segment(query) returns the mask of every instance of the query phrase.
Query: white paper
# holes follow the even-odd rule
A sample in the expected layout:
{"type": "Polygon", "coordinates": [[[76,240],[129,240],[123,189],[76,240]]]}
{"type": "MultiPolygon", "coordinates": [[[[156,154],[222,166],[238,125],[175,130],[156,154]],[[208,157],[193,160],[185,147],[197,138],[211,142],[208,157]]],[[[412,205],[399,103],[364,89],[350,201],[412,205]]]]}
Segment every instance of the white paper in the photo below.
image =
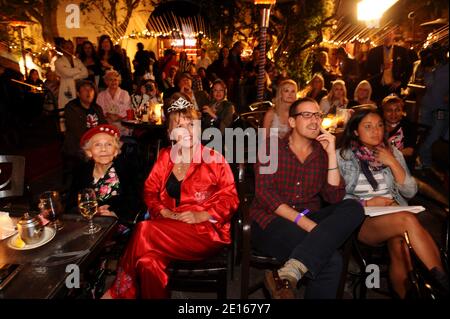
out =
{"type": "Polygon", "coordinates": [[[377,216],[394,213],[403,211],[407,211],[413,213],[418,213],[423,211],[426,209],[422,206],[371,206],[367,207],[364,207],[365,210],[365,214],[372,217],[377,216]]]}
{"type": "Polygon", "coordinates": [[[16,233],[16,231],[13,220],[9,217],[9,213],[0,211],[0,240],[2,240],[11,236],[16,233]]]}

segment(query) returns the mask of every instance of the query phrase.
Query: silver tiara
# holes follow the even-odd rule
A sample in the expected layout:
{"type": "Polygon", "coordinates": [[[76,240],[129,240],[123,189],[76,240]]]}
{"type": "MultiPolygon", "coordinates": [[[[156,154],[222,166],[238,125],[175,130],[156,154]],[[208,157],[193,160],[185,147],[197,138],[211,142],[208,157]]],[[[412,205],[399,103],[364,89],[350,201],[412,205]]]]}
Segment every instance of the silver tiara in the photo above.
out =
{"type": "Polygon", "coordinates": [[[183,110],[186,109],[195,107],[193,106],[194,105],[182,97],[179,97],[176,101],[171,104],[167,111],[169,113],[175,111],[183,110]]]}

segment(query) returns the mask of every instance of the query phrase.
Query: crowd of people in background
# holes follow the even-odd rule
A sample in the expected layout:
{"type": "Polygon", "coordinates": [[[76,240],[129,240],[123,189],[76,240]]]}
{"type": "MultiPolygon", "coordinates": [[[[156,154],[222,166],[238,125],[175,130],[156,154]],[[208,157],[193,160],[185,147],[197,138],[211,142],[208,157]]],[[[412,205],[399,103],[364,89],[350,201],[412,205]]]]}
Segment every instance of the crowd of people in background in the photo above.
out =
{"type": "MultiPolygon", "coordinates": [[[[397,295],[404,298],[408,259],[402,255],[401,235],[405,228],[410,232],[411,242],[419,256],[440,283],[448,282],[435,244],[428,233],[411,214],[401,213],[375,218],[364,218],[362,206],[408,205],[406,199],[415,196],[417,186],[409,170],[431,168],[431,147],[439,137],[448,141],[448,91],[449,71],[447,50],[438,46],[431,47],[416,55],[394,43],[394,32],[385,35],[383,44],[368,51],[365,60],[357,60],[343,48],[317,51],[310,81],[303,87],[288,77],[291,70],[278,70],[272,61],[267,60],[264,84],[264,99],[273,101],[273,107],[266,112],[262,127],[278,129],[277,134],[266,133],[268,138],[279,138],[280,170],[274,175],[256,175],[256,198],[251,209],[253,239],[261,250],[277,258],[283,265],[281,269],[265,275],[266,285],[274,298],[293,298],[291,290],[304,275],[312,280],[306,295],[312,298],[331,298],[335,296],[342,264],[335,250],[357,229],[360,241],[372,246],[387,243],[391,260],[390,275],[397,295]],[[431,129],[417,152],[417,128],[405,116],[405,99],[410,80],[426,86],[418,121],[431,129]],[[335,137],[321,128],[322,118],[341,114],[343,110],[350,110],[351,117],[345,129],[341,149],[336,151],[335,137]],[[310,178],[293,193],[292,189],[303,176],[310,178]],[[325,198],[332,205],[323,208],[318,195],[325,198]],[[312,243],[319,244],[314,251],[312,243]]],[[[199,48],[195,62],[184,50],[166,49],[161,58],[138,42],[136,54],[131,61],[123,48],[114,44],[109,36],[101,35],[96,45],[86,40],[75,48],[72,40],[58,39],[56,45],[62,55],[57,56],[42,82],[36,70],[31,70],[26,81],[30,88],[43,87],[45,93],[41,102],[44,112],[58,115],[60,131],[64,136],[63,149],[66,185],[74,192],[89,185],[95,187],[101,200],[100,214],[118,217],[124,223],[136,213],[124,201],[133,201],[138,211],[146,203],[151,219],[137,228],[120,264],[116,281],[105,297],[134,298],[138,296],[160,298],[167,297],[165,268],[170,259],[197,260],[211,255],[229,241],[230,217],[239,204],[229,164],[191,164],[194,153],[203,150],[192,127],[194,120],[201,119],[202,129],[215,126],[223,134],[239,114],[249,111],[248,105],[257,100],[259,48],[255,47],[250,59],[243,61],[244,42],[237,41],[230,47],[222,46],[213,61],[205,48],[199,48]],[[166,121],[173,143],[179,142],[191,153],[175,164],[169,157],[170,147],[161,153],[148,176],[130,181],[131,167],[120,153],[122,147],[135,143],[136,132],[121,123],[130,114],[146,113],[152,119],[158,104],[162,106],[162,119],[166,121]],[[192,228],[190,224],[202,224],[204,229],[192,228]],[[99,194],[104,187],[111,189],[108,194],[99,194]],[[189,134],[183,135],[178,128],[188,129],[189,134]],[[143,198],[135,198],[142,190],[143,198]],[[170,247],[161,238],[173,243],[170,247]]],[[[221,154],[208,149],[213,159],[222,160],[221,154]]]]}

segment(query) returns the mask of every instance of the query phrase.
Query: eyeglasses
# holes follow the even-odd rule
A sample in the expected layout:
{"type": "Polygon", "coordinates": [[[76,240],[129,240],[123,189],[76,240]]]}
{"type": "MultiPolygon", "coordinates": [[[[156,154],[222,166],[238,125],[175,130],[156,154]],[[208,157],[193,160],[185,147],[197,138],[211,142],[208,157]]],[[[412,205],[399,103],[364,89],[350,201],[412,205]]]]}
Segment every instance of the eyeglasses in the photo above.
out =
{"type": "Polygon", "coordinates": [[[297,113],[292,115],[292,117],[302,116],[303,118],[308,119],[312,118],[313,116],[317,119],[323,119],[325,116],[325,114],[321,112],[299,112],[297,113]]]}
{"type": "Polygon", "coordinates": [[[224,92],[224,90],[219,90],[221,89],[218,90],[214,89],[211,91],[216,92],[224,92]]]}

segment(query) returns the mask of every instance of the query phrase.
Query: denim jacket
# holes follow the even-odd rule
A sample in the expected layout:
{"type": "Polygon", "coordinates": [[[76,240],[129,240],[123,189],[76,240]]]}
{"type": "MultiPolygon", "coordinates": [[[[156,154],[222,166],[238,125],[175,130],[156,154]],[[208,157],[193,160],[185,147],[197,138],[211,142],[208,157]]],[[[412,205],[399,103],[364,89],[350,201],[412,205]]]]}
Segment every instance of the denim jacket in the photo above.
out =
{"type": "MultiPolygon", "coordinates": [[[[403,184],[396,183],[390,168],[384,168],[382,171],[386,183],[390,193],[399,205],[403,206],[407,206],[408,204],[406,200],[412,198],[416,193],[418,188],[415,180],[411,175],[408,169],[402,154],[396,147],[392,148],[394,156],[406,172],[406,176],[403,184]]],[[[357,199],[359,198],[353,194],[356,187],[361,170],[360,164],[354,153],[350,150],[346,150],[343,157],[340,153],[340,148],[336,152],[339,170],[345,181],[346,185],[346,193],[345,198],[352,198],[357,199]]]]}

